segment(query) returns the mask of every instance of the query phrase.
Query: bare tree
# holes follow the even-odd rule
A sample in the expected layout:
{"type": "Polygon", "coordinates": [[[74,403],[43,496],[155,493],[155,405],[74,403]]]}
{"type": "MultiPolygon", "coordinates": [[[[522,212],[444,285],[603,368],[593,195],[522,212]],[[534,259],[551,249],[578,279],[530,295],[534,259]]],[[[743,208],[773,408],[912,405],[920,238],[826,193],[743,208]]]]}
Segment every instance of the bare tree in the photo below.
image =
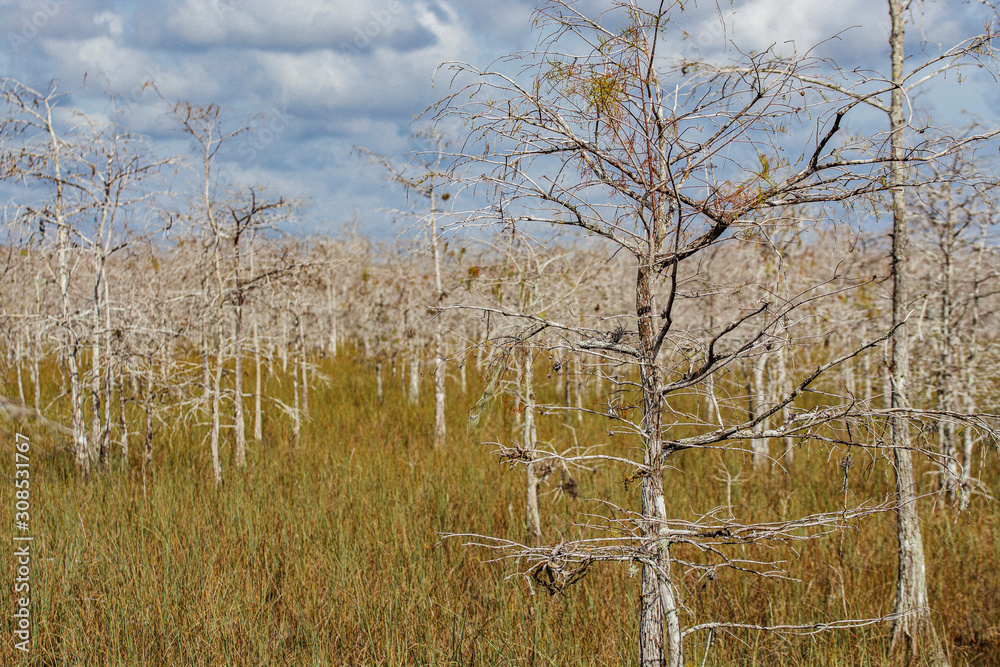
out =
{"type": "MultiPolygon", "coordinates": [[[[552,451],[529,456],[519,447],[500,448],[501,457],[513,461],[616,464],[641,490],[640,506],[633,510],[604,504],[604,519],[589,524],[590,536],[551,547],[534,547],[503,540],[476,540],[531,564],[525,574],[554,591],[576,581],[597,561],[633,562],[641,566],[638,645],[641,665],[683,665],[685,636],[728,626],[724,623],[697,623],[684,629],[675,548],[684,544],[706,557],[701,563],[683,559],[683,567],[710,575],[719,567],[737,567],[771,577],[780,571],[775,562],[752,563],[722,552],[735,543],[799,540],[801,527],[813,527],[812,537],[840,527],[837,511],[766,523],[745,523],[712,510],[691,508],[698,520],[669,518],[664,488],[671,457],[700,450],[745,450],[742,442],[769,438],[822,439],[855,447],[875,446],[848,436],[876,414],[843,393],[830,391],[829,404],[807,408],[796,400],[828,372],[888,338],[889,332],[797,375],[778,396],[755,402],[753,413],[719,410],[719,424],[699,423],[694,415],[677,416],[675,401],[736,364],[764,365],[760,358],[787,341],[788,320],[804,307],[857,287],[837,275],[783,298],[752,298],[738,283],[727,291],[736,308],[723,323],[699,330],[685,327],[684,318],[706,289],[697,264],[716,246],[739,244],[782,224],[781,212],[796,207],[831,213],[887,188],[881,170],[908,162],[933,161],[952,149],[927,142],[903,155],[880,148],[880,142],[848,136],[843,127],[867,98],[890,95],[895,83],[862,93],[815,83],[823,64],[805,57],[782,58],[769,51],[723,67],[663,60],[658,47],[685,11],[679,3],[663,3],[650,12],[630,2],[611,2],[608,10],[592,18],[577,3],[555,1],[542,3],[536,17],[545,34],[518,77],[455,63],[458,91],[442,103],[441,115],[457,116],[471,129],[470,144],[483,150],[462,155],[468,178],[490,190],[492,205],[486,215],[520,229],[573,228],[604,242],[628,259],[635,277],[631,312],[594,326],[576,326],[548,317],[498,309],[494,314],[528,319],[523,340],[549,329],[565,332],[575,350],[614,364],[617,390],[605,413],[618,430],[641,443],[641,460],[624,453],[574,455],[552,451]],[[787,408],[785,421],[765,429],[767,421],[787,408]],[[787,144],[803,134],[811,137],[804,146],[787,144]]],[[[855,519],[896,508],[896,503],[874,501],[838,510],[855,519]]],[[[846,619],[841,628],[885,619],[846,619]]],[[[914,612],[908,605],[891,618],[914,612]]]]}
{"type": "MultiPolygon", "coordinates": [[[[445,298],[445,293],[442,276],[442,248],[439,202],[447,202],[452,194],[448,192],[440,193],[440,184],[446,177],[443,164],[446,158],[444,137],[437,132],[428,131],[413,137],[417,142],[426,141],[431,147],[416,152],[411,163],[417,162],[417,174],[409,175],[406,168],[399,168],[384,157],[363,148],[357,150],[385,168],[390,174],[393,180],[403,185],[406,189],[428,200],[428,213],[421,218],[425,223],[433,263],[434,287],[434,302],[430,309],[434,320],[433,346],[434,364],[434,447],[444,446],[446,439],[445,403],[446,399],[446,359],[444,353],[444,322],[441,309],[445,298]]],[[[413,360],[411,356],[411,375],[414,371],[413,360]]],[[[411,396],[415,392],[411,383],[411,396]]]]}
{"type": "MultiPolygon", "coordinates": [[[[966,155],[956,154],[947,163],[929,167],[933,183],[907,193],[913,216],[915,251],[921,259],[913,273],[923,297],[918,328],[927,334],[919,337],[914,353],[926,373],[921,390],[940,412],[989,412],[989,407],[977,400],[976,364],[981,350],[979,339],[981,326],[992,318],[991,298],[998,292],[997,277],[986,269],[984,250],[994,222],[996,181],[970,182],[970,175],[989,171],[966,155]]],[[[940,489],[949,503],[967,507],[973,484],[973,443],[971,430],[964,428],[961,446],[955,425],[946,419],[937,424],[938,450],[941,467],[940,489]]]]}

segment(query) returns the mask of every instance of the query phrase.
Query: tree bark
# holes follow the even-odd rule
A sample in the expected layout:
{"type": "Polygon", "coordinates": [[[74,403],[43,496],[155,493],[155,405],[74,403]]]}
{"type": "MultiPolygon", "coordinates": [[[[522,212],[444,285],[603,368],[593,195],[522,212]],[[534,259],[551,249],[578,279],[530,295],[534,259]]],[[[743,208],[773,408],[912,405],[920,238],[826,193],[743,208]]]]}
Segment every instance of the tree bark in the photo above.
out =
{"type": "Polygon", "coordinates": [[[683,667],[683,655],[675,589],[670,579],[670,545],[660,534],[667,524],[663,484],[662,432],[664,407],[659,391],[661,383],[660,372],[656,357],[655,304],[652,282],[654,275],[652,267],[644,263],[637,268],[636,307],[641,358],[640,370],[644,411],[643,415],[644,465],[641,487],[642,499],[643,535],[646,553],[642,568],[641,592],[639,610],[640,667],[683,667]]]}
{"type": "Polygon", "coordinates": [[[523,365],[523,381],[522,398],[524,405],[523,443],[528,462],[526,466],[526,543],[531,546],[537,546],[540,542],[541,538],[540,515],[538,501],[538,488],[539,484],[534,459],[536,443],[535,412],[535,399],[533,387],[533,354],[530,347],[525,347],[523,365]]]}
{"type": "MultiPolygon", "coordinates": [[[[292,413],[293,425],[293,446],[297,448],[299,446],[301,438],[301,424],[300,379],[298,362],[296,356],[299,346],[298,338],[300,334],[299,319],[301,316],[297,314],[293,323],[294,332],[292,365],[293,369],[293,409],[292,413]]],[[[381,400],[381,364],[379,361],[378,368],[378,382],[379,400],[381,400]]]]}
{"type": "Polygon", "coordinates": [[[234,418],[235,462],[238,468],[246,467],[246,434],[243,399],[243,324],[244,296],[242,290],[240,274],[240,230],[236,229],[234,236],[234,257],[233,255],[235,297],[234,302],[235,315],[233,332],[234,336],[234,377],[233,398],[234,402],[233,413],[234,418]]]}
{"type": "Polygon", "coordinates": [[[222,485],[222,471],[220,453],[221,386],[224,361],[224,346],[222,324],[221,318],[218,325],[218,334],[215,369],[212,378],[211,421],[210,444],[214,479],[217,486],[222,485]]]}
{"type": "MultiPolygon", "coordinates": [[[[764,352],[755,359],[752,368],[751,380],[749,384],[749,419],[753,420],[763,411],[765,400],[767,395],[765,378],[767,361],[770,356],[768,352],[764,352]]],[[[769,468],[770,459],[769,440],[765,438],[755,438],[750,441],[753,463],[756,470],[765,471],[769,468]]],[[[763,429],[767,428],[766,420],[758,426],[763,429]]]]}
{"type": "MultiPolygon", "coordinates": [[[[251,300],[252,332],[255,374],[253,432],[254,441],[259,445],[262,440],[262,372],[261,349],[259,333],[259,326],[256,300],[251,300]]],[[[251,236],[250,249],[250,269],[251,275],[255,275],[255,261],[254,240],[251,236]]]]}
{"type": "Polygon", "coordinates": [[[415,339],[410,341],[409,360],[408,359],[409,372],[409,381],[408,402],[412,405],[417,405],[419,396],[419,357],[415,339]]]}
{"type": "Polygon", "coordinates": [[[444,299],[444,295],[441,271],[441,257],[440,242],[436,222],[436,203],[433,184],[430,189],[430,220],[435,277],[435,303],[437,310],[435,318],[434,348],[435,360],[435,404],[434,447],[444,446],[446,439],[445,402],[445,381],[446,367],[443,355],[443,313],[440,309],[444,299]]]}
{"type": "MultiPolygon", "coordinates": [[[[790,391],[787,375],[787,366],[788,344],[786,337],[786,341],[782,343],[777,352],[777,395],[778,399],[788,395],[790,391]]],[[[794,459],[794,438],[790,436],[786,436],[782,439],[783,445],[783,453],[782,458],[786,464],[791,464],[794,459]]],[[[786,422],[792,413],[787,405],[781,409],[780,414],[782,423],[786,422]]]]}
{"type": "MultiPolygon", "coordinates": [[[[893,624],[891,654],[910,663],[922,659],[937,667],[948,665],[948,660],[934,629],[929,610],[924,552],[918,512],[915,478],[905,418],[895,415],[890,421],[897,504],[898,569],[894,612],[901,615],[893,624]]],[[[893,277],[892,324],[895,328],[906,320],[908,301],[908,279],[909,267],[907,213],[904,188],[905,176],[903,162],[905,124],[902,87],[905,32],[902,0],[889,0],[891,27],[890,40],[893,82],[897,84],[892,92],[890,116],[890,141],[893,161],[890,173],[893,216],[892,273],[893,277]]],[[[901,329],[896,329],[891,341],[890,375],[890,404],[892,408],[907,407],[906,386],[909,371],[909,336],[901,329]]]]}

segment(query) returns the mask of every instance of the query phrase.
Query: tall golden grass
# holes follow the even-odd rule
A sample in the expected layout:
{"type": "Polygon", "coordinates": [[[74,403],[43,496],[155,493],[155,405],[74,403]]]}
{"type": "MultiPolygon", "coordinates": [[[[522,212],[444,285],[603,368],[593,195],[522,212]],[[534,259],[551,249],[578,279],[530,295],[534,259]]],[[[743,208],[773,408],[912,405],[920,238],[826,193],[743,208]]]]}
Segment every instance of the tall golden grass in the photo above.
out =
{"type": "MultiPolygon", "coordinates": [[[[158,427],[153,465],[114,464],[84,480],[75,475],[70,458],[53,452],[52,436],[28,426],[21,428],[32,440],[32,645],[28,655],[13,649],[14,543],[0,554],[0,609],[6,610],[0,663],[40,665],[629,665],[637,659],[633,648],[638,580],[621,567],[599,567],[559,596],[531,589],[513,562],[488,563],[491,554],[455,539],[440,541],[441,532],[472,532],[518,539],[523,535],[523,470],[500,465],[483,441],[510,439],[515,420],[499,403],[471,433],[465,422],[476,395],[457,395],[450,405],[448,447],[431,448],[432,400],[409,407],[398,377],[387,376],[385,401],[376,402],[373,369],[361,360],[343,355],[322,362],[300,448],[293,448],[287,419],[273,411],[245,472],[226,465],[224,486],[214,487],[204,427],[176,421],[158,427]]],[[[710,583],[687,575],[682,593],[691,621],[723,620],[756,623],[812,623],[847,617],[881,616],[891,611],[895,576],[894,517],[884,514],[828,538],[781,550],[791,582],[725,571],[710,583]]],[[[1000,521],[996,504],[976,496],[969,511],[959,514],[929,499],[922,506],[933,610],[954,664],[1000,665],[1000,521]]],[[[887,665],[889,627],[876,627],[795,637],[744,631],[716,634],[706,658],[705,635],[690,636],[685,647],[690,665],[887,665]]],[[[744,516],[792,515],[837,507],[842,476],[837,453],[818,445],[801,449],[788,473],[757,474],[735,454],[723,460],[732,469],[742,466],[745,481],[732,486],[733,503],[744,516]]],[[[580,475],[578,500],[550,488],[542,498],[543,531],[550,542],[572,533],[593,507],[583,499],[600,496],[635,507],[638,490],[610,468],[580,475]]],[[[726,485],[717,479],[718,457],[678,455],[665,485],[675,517],[726,502],[726,485]]],[[[884,462],[852,467],[852,493],[886,494],[892,481],[884,462]]],[[[13,536],[13,475],[9,471],[0,485],[0,523],[13,536]]],[[[572,420],[579,442],[607,442],[607,426],[595,418],[578,425],[572,420]]],[[[567,439],[571,433],[556,415],[540,418],[540,439],[567,439]]],[[[14,425],[1,423],[5,470],[13,470],[14,425]]],[[[273,396],[289,392],[291,383],[274,378],[268,390],[273,396]]],[[[984,469],[988,486],[997,488],[995,457],[984,469]]],[[[930,491],[934,481],[925,467],[921,485],[930,491]]]]}

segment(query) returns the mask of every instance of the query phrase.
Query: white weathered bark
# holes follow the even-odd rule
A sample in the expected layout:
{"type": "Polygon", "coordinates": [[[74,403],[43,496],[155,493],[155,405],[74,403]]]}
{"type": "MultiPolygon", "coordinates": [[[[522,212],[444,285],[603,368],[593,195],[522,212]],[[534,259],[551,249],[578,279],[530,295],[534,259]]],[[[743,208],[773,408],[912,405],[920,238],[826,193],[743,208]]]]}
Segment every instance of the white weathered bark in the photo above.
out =
{"type": "Polygon", "coordinates": [[[14,357],[14,362],[16,369],[16,376],[19,398],[22,405],[26,405],[22,369],[22,365],[24,354],[22,339],[25,336],[21,333],[14,333],[15,342],[14,357]]]}
{"type": "MultiPolygon", "coordinates": [[[[435,317],[434,349],[435,361],[434,377],[435,385],[434,447],[444,446],[446,439],[445,402],[445,387],[446,367],[443,352],[443,312],[438,310],[435,317]]],[[[435,308],[439,308],[443,305],[444,296],[441,269],[441,252],[436,219],[436,203],[434,189],[432,184],[429,192],[430,200],[430,221],[435,277],[435,308]]]]}
{"type": "MultiPolygon", "coordinates": [[[[300,375],[297,368],[299,368],[297,359],[293,356],[292,362],[293,370],[293,405],[292,416],[293,438],[293,445],[297,448],[301,441],[301,426],[302,418],[301,413],[300,390],[300,375]]],[[[294,337],[293,344],[293,355],[297,355],[300,345],[298,339],[301,330],[299,326],[299,321],[300,315],[296,314],[293,324],[294,337]]],[[[379,386],[381,392],[381,367],[380,363],[378,368],[379,386]]]]}
{"type": "Polygon", "coordinates": [[[539,544],[541,537],[540,515],[538,501],[538,491],[539,483],[536,472],[536,465],[534,458],[537,439],[535,424],[535,401],[533,375],[534,356],[530,347],[525,347],[522,372],[523,376],[521,395],[524,407],[523,442],[523,448],[528,459],[526,466],[526,544],[533,546],[539,544]]]}
{"type": "MultiPolygon", "coordinates": [[[[765,379],[767,362],[770,356],[770,352],[763,352],[754,361],[750,375],[748,402],[749,402],[749,418],[753,421],[764,409],[764,405],[768,394],[765,379]]],[[[750,440],[750,445],[754,467],[760,472],[769,468],[770,458],[769,440],[765,438],[755,438],[750,440]]],[[[763,420],[758,428],[767,430],[767,420],[763,420]]]]}
{"type": "Polygon", "coordinates": [[[412,405],[417,405],[419,397],[419,358],[415,340],[411,340],[409,348],[409,358],[408,363],[409,369],[409,381],[408,402],[412,405]]]}
{"type": "Polygon", "coordinates": [[[154,371],[152,357],[150,357],[150,363],[147,369],[144,408],[145,408],[145,436],[144,459],[145,463],[151,463],[153,454],[153,409],[154,383],[154,371]]]}
{"type": "MultiPolygon", "coordinates": [[[[787,371],[787,365],[788,345],[784,343],[778,348],[776,359],[777,372],[776,391],[776,399],[780,400],[781,397],[788,396],[791,389],[789,385],[787,371]]],[[[794,459],[794,438],[790,436],[786,436],[782,438],[783,448],[783,458],[786,464],[791,464],[794,459]]],[[[787,405],[780,410],[780,415],[782,423],[786,423],[792,413],[787,405]]]]}
{"type": "MultiPolygon", "coordinates": [[[[925,660],[936,667],[947,665],[948,661],[936,634],[929,611],[923,544],[917,505],[917,493],[906,422],[901,416],[894,416],[890,422],[897,501],[898,570],[894,612],[900,615],[893,625],[891,651],[909,661],[919,659],[925,660]]],[[[891,93],[890,140],[893,162],[890,171],[893,219],[892,273],[893,277],[892,324],[896,327],[906,320],[909,294],[908,285],[909,267],[907,215],[904,188],[904,132],[906,128],[903,105],[904,20],[902,0],[889,0],[891,31],[890,41],[893,82],[897,84],[891,93]]],[[[893,409],[907,407],[906,391],[909,372],[909,339],[906,331],[898,328],[892,338],[890,370],[890,404],[893,409]]]]}
{"type": "Polygon", "coordinates": [[[663,486],[663,442],[662,437],[664,406],[660,393],[661,377],[656,355],[655,301],[652,284],[655,272],[647,265],[640,265],[637,272],[636,295],[636,309],[641,357],[640,369],[643,403],[644,472],[641,483],[643,532],[647,552],[642,564],[639,612],[640,667],[683,667],[683,654],[675,588],[670,580],[670,544],[661,537],[661,531],[666,529],[666,513],[663,486]]]}
{"type": "Polygon", "coordinates": [[[297,352],[301,377],[301,396],[302,394],[301,407],[302,419],[308,421],[309,419],[309,381],[306,338],[304,330],[304,317],[300,316],[298,320],[298,347],[297,352]]]}
{"type": "Polygon", "coordinates": [[[84,474],[89,474],[91,459],[87,438],[83,407],[84,396],[78,360],[79,345],[72,320],[70,285],[71,274],[70,265],[71,242],[70,237],[70,224],[65,215],[64,189],[61,159],[61,142],[56,135],[50,107],[46,105],[46,127],[48,131],[52,150],[51,156],[56,195],[53,204],[54,221],[57,227],[57,276],[60,293],[62,336],[60,350],[69,385],[72,416],[72,427],[75,457],[78,470],[84,474]]]}
{"type": "MultiPolygon", "coordinates": [[[[234,407],[233,412],[236,467],[241,468],[246,466],[247,448],[244,412],[243,371],[243,311],[242,296],[237,294],[236,299],[234,323],[234,378],[233,395],[234,407]]],[[[239,284],[237,279],[237,291],[239,284]]]]}
{"type": "MultiPolygon", "coordinates": [[[[253,429],[253,437],[256,443],[260,444],[262,440],[262,370],[261,347],[259,332],[259,320],[256,300],[251,300],[252,335],[255,375],[254,402],[253,429]]],[[[250,247],[250,274],[255,276],[255,255],[254,240],[251,236],[250,247]]]]}
{"type": "Polygon", "coordinates": [[[213,469],[213,475],[216,485],[221,485],[223,480],[220,453],[221,405],[221,384],[224,361],[224,347],[222,323],[220,319],[217,325],[217,337],[216,360],[212,383],[210,446],[213,469]]]}

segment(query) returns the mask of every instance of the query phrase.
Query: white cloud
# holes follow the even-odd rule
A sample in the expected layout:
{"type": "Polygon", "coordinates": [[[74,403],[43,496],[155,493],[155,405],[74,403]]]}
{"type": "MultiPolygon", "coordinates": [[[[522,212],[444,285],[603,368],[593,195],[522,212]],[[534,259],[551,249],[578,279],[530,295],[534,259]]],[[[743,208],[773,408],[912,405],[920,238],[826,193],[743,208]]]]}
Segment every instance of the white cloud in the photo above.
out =
{"type": "Polygon", "coordinates": [[[141,21],[145,30],[154,43],[166,45],[176,43],[205,47],[227,46],[254,49],[293,51],[321,49],[348,50],[366,50],[374,43],[389,45],[398,50],[406,50],[421,46],[430,38],[413,20],[413,9],[398,0],[378,0],[362,3],[345,0],[288,0],[278,3],[267,0],[187,0],[181,5],[166,5],[141,21]]]}
{"type": "Polygon", "coordinates": [[[116,37],[122,35],[123,31],[123,19],[121,15],[117,13],[109,11],[104,11],[94,17],[94,24],[98,26],[106,26],[107,33],[116,37]]]}

